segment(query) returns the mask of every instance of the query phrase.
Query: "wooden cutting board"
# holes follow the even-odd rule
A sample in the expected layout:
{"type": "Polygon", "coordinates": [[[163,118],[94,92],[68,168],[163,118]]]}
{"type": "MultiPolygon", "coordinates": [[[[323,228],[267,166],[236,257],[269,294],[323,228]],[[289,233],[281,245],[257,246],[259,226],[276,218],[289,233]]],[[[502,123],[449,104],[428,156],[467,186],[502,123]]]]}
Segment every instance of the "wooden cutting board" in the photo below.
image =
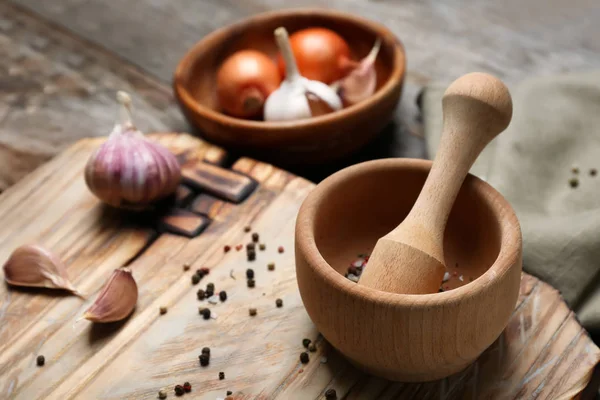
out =
{"type": "Polygon", "coordinates": [[[189,381],[194,388],[185,398],[222,399],[230,389],[236,399],[321,399],[328,388],[335,388],[339,399],[435,399],[534,398],[565,399],[578,397],[587,385],[588,395],[598,388],[592,378],[600,353],[556,291],[530,275],[523,275],[519,303],[505,332],[475,364],[456,376],[430,383],[401,384],[370,377],[353,368],[320,337],[303,307],[295,281],[293,235],[296,213],[313,184],[275,167],[248,159],[240,159],[228,168],[226,153],[186,134],[152,135],[180,157],[190,188],[182,188],[168,211],[138,216],[105,208],[88,191],[81,173],[91,151],[101,143],[101,139],[82,140],[0,195],[0,262],[4,262],[18,245],[37,242],[55,251],[68,265],[68,271],[75,285],[88,296],[86,300],[49,290],[19,289],[0,284],[0,399],[154,399],[163,387],[173,399],[173,385],[189,381]],[[94,325],[85,320],[76,322],[115,268],[128,264],[139,286],[139,299],[134,314],[124,322],[94,325]],[[267,247],[250,263],[244,250],[224,252],[224,245],[248,244],[251,235],[243,230],[249,224],[267,247]],[[213,305],[196,299],[196,290],[210,282],[229,294],[226,302],[213,305]],[[316,341],[318,349],[305,366],[298,361],[304,337],[316,341]],[[191,275],[200,267],[210,267],[210,274],[197,285],[191,284],[191,275]],[[203,347],[211,347],[211,365],[202,368],[197,359],[203,347]],[[249,266],[255,270],[256,288],[248,288],[244,273],[249,266]],[[210,307],[217,319],[204,320],[197,311],[200,306],[210,307]],[[38,368],[35,359],[44,354],[47,364],[38,368]],[[249,316],[248,307],[258,308],[256,317],[249,316]],[[283,308],[275,307],[275,298],[283,299],[283,308]],[[277,264],[274,272],[266,269],[269,262],[277,264]],[[169,307],[166,315],[158,314],[161,306],[169,307]],[[185,263],[192,264],[188,272],[182,268],[185,263]]]}

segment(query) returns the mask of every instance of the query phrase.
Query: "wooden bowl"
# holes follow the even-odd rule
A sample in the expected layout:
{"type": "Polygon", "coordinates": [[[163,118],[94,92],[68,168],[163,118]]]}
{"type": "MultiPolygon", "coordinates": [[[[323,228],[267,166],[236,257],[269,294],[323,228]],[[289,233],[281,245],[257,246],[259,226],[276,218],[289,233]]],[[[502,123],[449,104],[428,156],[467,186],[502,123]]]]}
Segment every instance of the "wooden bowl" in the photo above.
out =
{"type": "Polygon", "coordinates": [[[345,272],[358,253],[370,253],[378,239],[396,226],[408,213],[419,193],[431,166],[431,161],[408,159],[387,159],[363,163],[345,169],[324,180],[305,200],[298,215],[296,230],[296,248],[297,278],[304,305],[313,322],[326,339],[352,362],[372,374],[392,380],[414,382],[440,379],[463,370],[497,339],[505,327],[514,308],[518,296],[522,262],[521,230],[518,221],[511,207],[501,195],[482,180],[470,175],[465,180],[450,216],[444,239],[445,262],[450,271],[456,270],[465,275],[466,285],[440,293],[420,295],[392,294],[361,286],[344,277],[345,272]],[[467,276],[478,277],[470,283],[467,276]]]}
{"type": "Polygon", "coordinates": [[[400,97],[405,71],[405,54],[401,43],[389,30],[380,24],[340,12],[315,9],[303,9],[272,12],[257,15],[211,33],[191,48],[178,65],[174,75],[174,92],[184,114],[191,124],[201,130],[200,134],[210,141],[233,150],[242,151],[246,154],[283,165],[290,166],[314,165],[336,160],[354,152],[371,140],[390,122],[400,97]],[[221,112],[216,96],[216,73],[223,60],[235,51],[242,49],[256,49],[264,52],[274,59],[278,53],[272,31],[283,25],[290,33],[306,27],[320,26],[332,29],[342,35],[349,43],[355,59],[360,59],[368,53],[377,37],[382,38],[382,46],[376,62],[378,81],[376,93],[367,100],[339,111],[323,116],[288,122],[268,122],[235,118],[221,112]]]}

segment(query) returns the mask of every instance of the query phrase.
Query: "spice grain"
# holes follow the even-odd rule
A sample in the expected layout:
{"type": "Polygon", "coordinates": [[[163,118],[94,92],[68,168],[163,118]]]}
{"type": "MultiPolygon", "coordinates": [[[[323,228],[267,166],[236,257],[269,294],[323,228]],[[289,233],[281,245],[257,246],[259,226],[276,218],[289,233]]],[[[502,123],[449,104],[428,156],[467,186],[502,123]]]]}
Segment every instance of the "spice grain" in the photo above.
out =
{"type": "Polygon", "coordinates": [[[199,356],[199,361],[201,366],[208,366],[209,364],[209,354],[206,354],[204,353],[199,356]]]}
{"type": "Polygon", "coordinates": [[[174,389],[176,396],[180,396],[184,395],[185,392],[183,386],[181,385],[176,385],[174,389]]]}
{"type": "Polygon", "coordinates": [[[302,352],[300,355],[300,359],[301,363],[306,364],[309,362],[309,356],[307,352],[302,352]]]}

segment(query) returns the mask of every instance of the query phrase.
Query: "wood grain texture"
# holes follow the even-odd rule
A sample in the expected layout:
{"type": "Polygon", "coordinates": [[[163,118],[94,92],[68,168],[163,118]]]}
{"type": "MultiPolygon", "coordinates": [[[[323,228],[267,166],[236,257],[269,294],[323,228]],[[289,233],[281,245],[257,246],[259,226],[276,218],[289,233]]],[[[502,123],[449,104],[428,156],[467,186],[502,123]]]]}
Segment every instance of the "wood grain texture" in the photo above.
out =
{"type": "MultiPolygon", "coordinates": [[[[319,335],[305,311],[299,296],[294,271],[293,232],[298,208],[314,185],[279,169],[248,159],[239,159],[232,168],[251,177],[261,184],[247,200],[238,205],[226,202],[213,215],[213,222],[203,233],[194,239],[156,232],[120,211],[107,211],[86,189],[82,173],[87,157],[101,141],[89,139],[77,143],[1,195],[0,262],[4,262],[16,245],[36,241],[56,252],[68,265],[68,271],[76,286],[89,295],[87,301],[46,291],[18,290],[0,284],[0,397],[15,399],[154,399],[159,389],[166,388],[172,398],[174,385],[189,380],[195,389],[185,398],[214,399],[233,389],[235,399],[322,399],[325,389],[336,388],[339,398],[356,399],[452,399],[513,398],[533,392],[540,398],[572,398],[587,385],[600,354],[554,289],[524,274],[518,304],[504,335],[474,364],[460,374],[438,382],[423,384],[392,383],[365,375],[348,364],[319,335]],[[139,300],[132,317],[120,323],[96,326],[84,321],[75,323],[114,268],[128,264],[139,286],[139,300]],[[191,273],[203,266],[211,269],[200,285],[213,281],[217,290],[227,290],[227,302],[209,306],[217,319],[205,320],[198,314],[198,306],[207,304],[196,299],[197,286],[190,284],[191,273]],[[250,242],[250,235],[242,229],[249,224],[267,245],[252,264],[246,263],[244,252],[223,253],[223,246],[250,242]],[[301,365],[298,357],[305,337],[315,340],[318,348],[307,365],[301,365]],[[211,366],[200,368],[197,357],[204,345],[211,348],[211,366]],[[244,274],[250,264],[256,273],[256,288],[246,288],[244,274]],[[39,353],[46,357],[46,366],[37,368],[34,360],[39,353]],[[257,307],[258,316],[248,317],[248,307],[257,307]],[[284,308],[275,308],[275,298],[283,298],[284,308]],[[273,260],[277,268],[270,272],[265,265],[273,260]],[[218,380],[218,371],[226,372],[226,380],[218,380]],[[161,306],[169,307],[166,315],[158,314],[161,306]],[[191,263],[191,270],[185,273],[181,265],[191,263]],[[279,245],[285,246],[285,253],[276,252],[279,245]]],[[[153,137],[176,153],[200,162],[215,149],[188,135],[161,134],[153,137]]]]}
{"type": "MultiPolygon", "coordinates": [[[[423,160],[387,159],[368,162],[348,168],[326,179],[312,191],[299,212],[296,230],[296,260],[298,285],[306,310],[317,328],[329,342],[347,357],[372,374],[397,381],[420,382],[444,378],[463,370],[477,359],[500,335],[510,318],[518,296],[522,262],[522,247],[519,223],[511,207],[499,193],[477,177],[467,176],[450,213],[447,228],[442,234],[444,253],[441,275],[432,292],[406,294],[375,290],[361,283],[369,269],[383,266],[373,263],[381,243],[381,237],[392,230],[397,221],[406,221],[426,179],[431,177],[431,162],[423,160]],[[345,276],[358,254],[371,254],[357,285],[345,276]],[[457,274],[458,264],[465,284],[439,293],[444,274],[457,274]],[[387,186],[384,197],[378,189],[387,186]],[[403,182],[393,187],[389,182],[403,182]]],[[[391,265],[399,271],[409,269],[405,274],[389,271],[381,279],[425,278],[432,261],[421,259],[429,256],[426,252],[407,251],[402,265],[391,265]],[[423,273],[419,277],[412,268],[423,273]]],[[[424,231],[416,231],[415,236],[426,238],[424,231]]]]}
{"type": "MultiPolygon", "coordinates": [[[[441,142],[430,172],[411,210],[398,226],[378,240],[369,260],[369,266],[361,276],[359,284],[391,293],[412,294],[438,293],[446,270],[444,252],[444,235],[448,219],[458,194],[471,167],[487,144],[508,127],[512,116],[512,101],[508,89],[502,81],[492,75],[481,73],[469,73],[455,80],[445,91],[443,99],[444,124],[441,142]]],[[[511,234],[518,242],[513,249],[502,249],[520,254],[522,250],[520,230],[514,213],[508,212],[502,215],[515,221],[516,229],[511,234]]],[[[505,202],[499,201],[498,206],[511,208],[505,202]]],[[[487,221],[496,225],[504,221],[487,221]]],[[[487,187],[488,192],[496,192],[492,187],[487,187]]]]}

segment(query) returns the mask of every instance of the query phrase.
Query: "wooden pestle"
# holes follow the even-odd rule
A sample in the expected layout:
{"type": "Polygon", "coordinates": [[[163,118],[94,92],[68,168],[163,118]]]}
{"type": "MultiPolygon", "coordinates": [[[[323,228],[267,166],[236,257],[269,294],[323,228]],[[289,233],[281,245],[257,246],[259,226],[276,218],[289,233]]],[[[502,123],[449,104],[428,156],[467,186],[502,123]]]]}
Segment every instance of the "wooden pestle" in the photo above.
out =
{"type": "Polygon", "coordinates": [[[424,186],[408,216],[393,230],[379,239],[359,280],[359,284],[387,292],[410,294],[421,294],[438,292],[445,272],[443,245],[444,233],[449,214],[468,171],[482,150],[491,140],[508,126],[512,116],[512,101],[508,88],[498,79],[486,73],[470,73],[459,78],[448,87],[443,96],[443,132],[439,148],[424,186]]]}

